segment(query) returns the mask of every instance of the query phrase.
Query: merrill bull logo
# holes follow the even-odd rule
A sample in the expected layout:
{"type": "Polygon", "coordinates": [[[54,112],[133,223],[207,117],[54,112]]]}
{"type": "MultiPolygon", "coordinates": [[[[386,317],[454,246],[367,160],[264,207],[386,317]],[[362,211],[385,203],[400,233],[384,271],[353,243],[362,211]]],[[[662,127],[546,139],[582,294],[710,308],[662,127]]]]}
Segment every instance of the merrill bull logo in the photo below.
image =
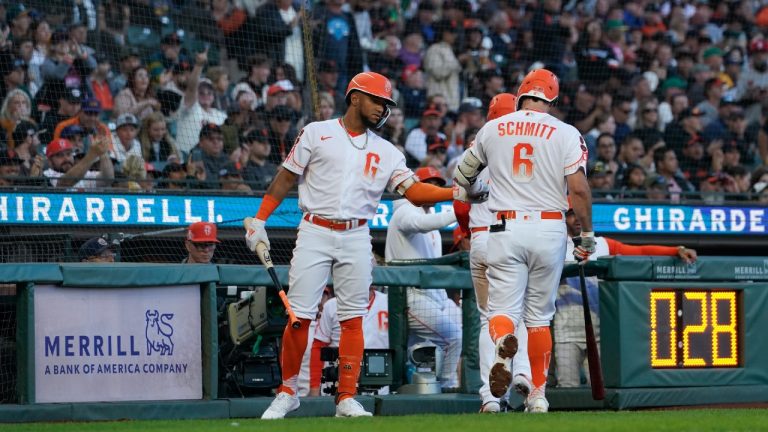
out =
{"type": "Polygon", "coordinates": [[[151,355],[155,351],[160,353],[160,355],[173,355],[174,345],[172,339],[173,331],[173,327],[169,321],[174,317],[174,314],[161,314],[156,310],[151,310],[147,309],[145,314],[146,320],[146,325],[145,332],[147,348],[147,355],[151,355]]]}

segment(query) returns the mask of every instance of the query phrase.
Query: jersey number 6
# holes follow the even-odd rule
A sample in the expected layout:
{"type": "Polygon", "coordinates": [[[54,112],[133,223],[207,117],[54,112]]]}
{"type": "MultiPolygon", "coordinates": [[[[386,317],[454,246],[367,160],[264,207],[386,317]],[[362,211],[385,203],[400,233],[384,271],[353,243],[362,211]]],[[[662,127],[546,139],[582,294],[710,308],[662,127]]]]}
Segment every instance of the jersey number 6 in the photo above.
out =
{"type": "Polygon", "coordinates": [[[522,182],[529,182],[532,180],[534,167],[533,160],[533,146],[529,143],[519,143],[514,146],[513,150],[512,173],[515,180],[522,182]]]}

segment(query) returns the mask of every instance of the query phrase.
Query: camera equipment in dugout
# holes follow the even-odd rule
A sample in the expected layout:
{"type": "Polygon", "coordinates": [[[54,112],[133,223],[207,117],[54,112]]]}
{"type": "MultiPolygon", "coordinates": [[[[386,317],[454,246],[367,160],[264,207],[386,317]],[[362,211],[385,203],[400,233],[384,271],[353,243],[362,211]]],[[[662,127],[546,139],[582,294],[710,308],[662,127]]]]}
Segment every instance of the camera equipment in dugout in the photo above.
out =
{"type": "MultiPolygon", "coordinates": [[[[278,349],[274,339],[264,338],[262,334],[270,325],[268,312],[267,287],[260,286],[239,292],[242,298],[225,304],[220,308],[220,321],[222,329],[227,328],[231,344],[220,344],[221,365],[225,370],[224,379],[230,392],[235,395],[258,394],[269,395],[272,389],[278,387],[281,381],[281,374],[278,359],[278,349]],[[226,321],[223,320],[225,311],[226,309],[226,321]],[[246,343],[253,340],[252,344],[246,343]]],[[[227,338],[222,338],[223,343],[227,338]]]]}
{"type": "MultiPolygon", "coordinates": [[[[363,394],[380,394],[381,389],[390,386],[393,382],[393,368],[392,363],[393,355],[393,351],[389,349],[365,349],[363,353],[363,357],[358,386],[358,393],[363,394]]],[[[321,350],[321,360],[327,363],[323,369],[321,380],[323,393],[329,395],[335,395],[338,387],[338,347],[323,347],[321,350]]]]}

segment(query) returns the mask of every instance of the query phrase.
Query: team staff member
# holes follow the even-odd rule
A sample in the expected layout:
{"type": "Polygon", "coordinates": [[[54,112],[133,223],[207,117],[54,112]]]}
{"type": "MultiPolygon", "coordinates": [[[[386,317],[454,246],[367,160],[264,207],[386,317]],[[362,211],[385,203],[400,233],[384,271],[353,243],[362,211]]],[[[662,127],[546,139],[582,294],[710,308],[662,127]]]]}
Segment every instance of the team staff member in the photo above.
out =
{"type": "MultiPolygon", "coordinates": [[[[493,224],[493,214],[488,208],[488,202],[471,205],[463,205],[461,201],[455,201],[454,206],[457,218],[461,227],[470,234],[470,267],[473,285],[475,291],[481,324],[478,344],[480,363],[480,375],[483,383],[479,390],[482,402],[480,413],[497,413],[501,409],[500,398],[491,394],[488,378],[494,359],[494,345],[488,330],[488,280],[486,276],[487,266],[487,244],[489,226],[493,224]]],[[[531,389],[531,371],[527,353],[527,331],[522,323],[515,328],[515,335],[518,339],[518,352],[513,361],[513,383],[517,392],[527,398],[531,389]]],[[[507,93],[502,93],[493,97],[489,104],[487,122],[515,111],[517,96],[507,93]]],[[[478,176],[477,181],[488,182],[488,169],[484,169],[478,176]]]]}
{"type": "Polygon", "coordinates": [[[487,165],[491,185],[489,207],[496,217],[490,231],[487,256],[489,289],[489,332],[496,345],[496,357],[489,376],[490,392],[497,397],[504,395],[512,382],[511,362],[518,348],[515,328],[524,321],[528,331],[528,350],[532,373],[533,388],[526,403],[528,412],[548,412],[545,388],[552,347],[550,324],[555,312],[555,297],[566,251],[564,213],[568,208],[566,188],[570,193],[574,210],[583,227],[581,245],[573,251],[579,259],[586,260],[593,251],[595,242],[591,222],[591,193],[584,171],[587,158],[587,148],[577,129],[547,114],[560,93],[557,77],[549,70],[539,69],[529,72],[518,90],[517,111],[486,123],[476,136],[476,145],[471,147],[456,170],[455,177],[460,187],[468,188],[473,186],[482,167],[487,165]]]}
{"type": "Polygon", "coordinates": [[[188,252],[188,256],[181,263],[200,264],[211,264],[217,246],[220,242],[217,238],[217,228],[214,223],[206,222],[195,222],[188,227],[185,242],[185,248],[188,252]]]}
{"type": "MultiPolygon", "coordinates": [[[[310,395],[321,396],[321,377],[324,364],[320,357],[322,347],[339,347],[341,328],[337,313],[338,302],[335,297],[328,300],[323,307],[323,312],[318,322],[311,351],[310,374],[310,395]]],[[[369,301],[363,321],[364,349],[389,349],[388,314],[388,296],[371,286],[369,290],[369,301]]],[[[388,394],[388,386],[385,391],[381,391],[377,394],[388,394]]]]}
{"type": "MultiPolygon", "coordinates": [[[[440,378],[442,389],[448,389],[459,387],[458,366],[461,355],[462,330],[461,325],[461,310],[447,295],[445,289],[428,289],[410,288],[407,294],[409,335],[421,340],[430,340],[442,349],[445,355],[441,371],[436,371],[440,378]]],[[[429,259],[442,257],[442,238],[439,229],[455,222],[456,218],[453,212],[444,212],[432,213],[432,205],[417,206],[401,198],[393,203],[394,210],[388,226],[385,248],[385,261],[412,259],[429,259]]],[[[443,187],[446,182],[439,170],[433,167],[420,167],[415,174],[420,181],[443,187]]]]}
{"type": "Polygon", "coordinates": [[[383,126],[393,105],[391,82],[378,73],[365,72],[357,75],[349,83],[346,94],[347,109],[344,117],[308,124],[300,133],[292,149],[269,188],[255,217],[248,228],[245,241],[253,252],[260,241],[269,246],[265,223],[292,187],[299,182],[299,205],[304,214],[299,230],[289,273],[289,302],[301,324],[297,330],[287,325],[283,334],[282,357],[282,384],[275,399],[261,417],[267,419],[279,419],[299,407],[296,380],[308,341],[309,324],[315,317],[324,286],[332,269],[341,325],[339,349],[339,386],[336,401],[336,415],[344,417],[371,416],[354,398],[364,346],[362,323],[368,301],[368,288],[372,281],[372,256],[368,220],[374,216],[384,189],[399,193],[417,205],[449,200],[453,197],[452,190],[418,182],[405,164],[404,155],[390,143],[369,130],[383,126]]]}
{"type": "MultiPolygon", "coordinates": [[[[557,383],[558,387],[578,387],[580,383],[580,370],[586,358],[586,340],[579,277],[571,277],[565,279],[559,286],[554,319],[554,349],[557,383]]],[[[673,247],[654,245],[628,245],[607,237],[597,236],[593,257],[624,255],[647,256],[676,256],[686,263],[694,263],[697,258],[697,251],[683,246],[673,247]]],[[[593,324],[599,342],[599,306],[598,278],[590,275],[586,281],[593,324]]],[[[570,208],[566,213],[566,222],[568,234],[567,247],[568,253],[574,249],[571,237],[579,236],[581,232],[581,225],[570,208]]],[[[583,368],[588,381],[589,379],[589,368],[583,368]]]]}

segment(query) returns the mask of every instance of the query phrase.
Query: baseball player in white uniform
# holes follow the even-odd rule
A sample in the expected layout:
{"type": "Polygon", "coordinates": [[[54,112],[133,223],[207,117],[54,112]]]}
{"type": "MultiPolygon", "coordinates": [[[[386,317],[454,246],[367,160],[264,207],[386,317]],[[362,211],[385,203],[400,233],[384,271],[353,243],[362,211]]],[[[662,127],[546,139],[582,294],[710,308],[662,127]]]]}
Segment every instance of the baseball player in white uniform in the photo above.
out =
{"type": "MultiPolygon", "coordinates": [[[[428,339],[444,351],[444,359],[441,371],[435,371],[440,378],[442,388],[455,388],[459,387],[458,364],[460,359],[462,335],[460,309],[447,295],[445,289],[426,289],[410,288],[407,295],[408,311],[409,345],[428,339]]],[[[416,206],[404,199],[393,202],[394,210],[388,226],[385,248],[385,261],[409,259],[425,259],[442,257],[442,238],[439,229],[457,221],[453,211],[433,213],[431,206],[416,206]]],[[[423,182],[428,182],[440,186],[445,185],[445,180],[439,170],[433,167],[421,167],[416,172],[416,176],[423,182]]]]}
{"type": "Polygon", "coordinates": [[[476,135],[476,143],[467,153],[455,171],[456,183],[464,189],[474,187],[479,172],[487,165],[491,184],[489,208],[495,215],[495,224],[490,227],[487,249],[489,292],[488,306],[490,335],[496,345],[495,359],[489,375],[490,393],[497,397],[504,395],[512,382],[511,362],[519,346],[514,330],[522,321],[526,324],[528,335],[528,351],[531,367],[533,388],[527,400],[527,412],[548,412],[545,389],[552,347],[550,324],[555,312],[555,299],[566,251],[564,213],[568,207],[566,192],[570,193],[575,214],[582,224],[581,245],[574,249],[574,256],[585,261],[594,250],[595,241],[591,221],[591,193],[584,170],[587,159],[587,147],[577,130],[547,113],[559,94],[558,78],[549,70],[537,69],[526,75],[518,91],[517,111],[487,122],[476,135]]]}
{"type": "MultiPolygon", "coordinates": [[[[321,318],[319,319],[312,346],[312,352],[310,378],[310,387],[314,395],[322,395],[320,389],[323,364],[319,353],[323,347],[338,347],[341,334],[341,325],[338,319],[337,310],[338,306],[336,298],[332,298],[325,304],[321,318]]],[[[388,295],[376,290],[372,286],[369,291],[369,302],[367,307],[366,314],[363,318],[364,349],[389,349],[388,295]]],[[[378,394],[388,394],[388,387],[383,391],[378,394]]]]}
{"type": "MultiPolygon", "coordinates": [[[[494,343],[491,339],[488,329],[488,280],[486,276],[487,266],[487,245],[489,226],[495,223],[487,202],[470,205],[465,205],[460,201],[454,201],[454,208],[460,225],[465,231],[470,233],[470,269],[480,315],[479,351],[480,373],[483,384],[479,391],[482,401],[480,412],[489,413],[497,413],[501,410],[500,399],[491,394],[488,378],[494,359],[494,343]]],[[[527,330],[522,323],[515,328],[515,335],[518,339],[518,353],[512,362],[513,382],[516,391],[525,397],[529,395],[531,388],[531,370],[527,352],[527,330]]],[[[501,116],[515,111],[517,96],[507,93],[501,93],[493,97],[489,105],[487,120],[493,120],[501,116]]],[[[479,173],[476,181],[488,183],[488,168],[479,173]]]]}
{"type": "Polygon", "coordinates": [[[349,83],[346,94],[347,109],[343,117],[309,124],[300,132],[293,147],[266,193],[256,216],[247,223],[246,243],[253,252],[259,243],[270,246],[265,226],[268,218],[297,182],[299,191],[299,206],[303,212],[289,273],[289,303],[300,322],[298,330],[287,325],[283,335],[281,355],[282,382],[272,403],[261,417],[265,419],[279,419],[300,407],[296,383],[308,339],[309,324],[315,317],[325,284],[332,271],[338,304],[338,316],[341,326],[339,349],[340,372],[338,393],[336,399],[336,415],[342,417],[372,416],[354,399],[364,344],[362,324],[368,302],[368,289],[372,281],[372,256],[368,220],[375,216],[381,196],[385,189],[399,193],[418,205],[453,199],[452,190],[419,182],[405,164],[405,157],[396,147],[369,130],[382,127],[389,115],[389,107],[393,105],[391,82],[381,74],[365,72],[356,75],[349,83]]]}

